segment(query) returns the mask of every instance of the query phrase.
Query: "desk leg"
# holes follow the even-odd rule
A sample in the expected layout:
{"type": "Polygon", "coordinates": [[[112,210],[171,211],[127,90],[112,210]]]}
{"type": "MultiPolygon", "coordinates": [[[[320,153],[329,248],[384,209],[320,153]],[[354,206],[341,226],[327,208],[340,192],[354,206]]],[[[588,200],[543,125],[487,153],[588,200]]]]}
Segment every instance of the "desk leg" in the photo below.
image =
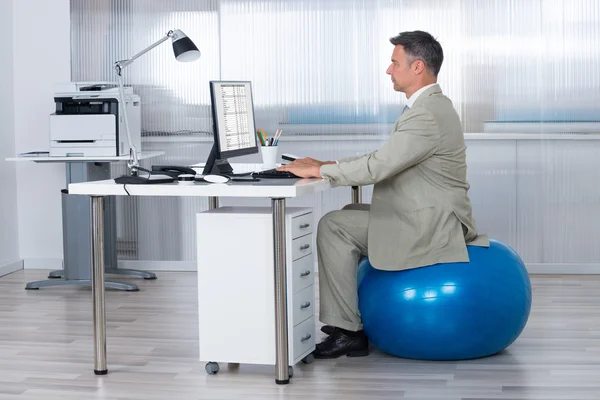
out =
{"type": "Polygon", "coordinates": [[[275,298],[275,324],[276,346],[276,384],[289,384],[289,376],[288,330],[287,317],[287,291],[286,276],[285,211],[285,198],[274,198],[272,201],[272,210],[273,230],[274,234],[273,241],[274,256],[275,298]]]}
{"type": "Polygon", "coordinates": [[[219,208],[219,198],[217,197],[212,196],[208,198],[208,206],[209,210],[219,208]]]}
{"type": "Polygon", "coordinates": [[[352,203],[354,204],[361,203],[362,201],[362,187],[360,186],[352,186],[352,203]]]}
{"type": "Polygon", "coordinates": [[[93,312],[94,344],[94,371],[96,375],[107,375],[106,346],[105,303],[104,295],[105,293],[104,278],[104,237],[103,214],[104,197],[100,196],[91,196],[91,217],[92,239],[91,247],[92,265],[92,278],[93,312]]]}

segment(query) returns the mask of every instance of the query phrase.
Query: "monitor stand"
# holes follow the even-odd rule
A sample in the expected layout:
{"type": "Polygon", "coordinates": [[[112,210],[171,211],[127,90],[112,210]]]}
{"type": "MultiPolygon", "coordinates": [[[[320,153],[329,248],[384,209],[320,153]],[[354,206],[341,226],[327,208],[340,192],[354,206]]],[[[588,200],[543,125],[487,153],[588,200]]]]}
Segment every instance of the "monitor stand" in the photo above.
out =
{"type": "Polygon", "coordinates": [[[229,163],[227,159],[219,159],[216,157],[217,151],[216,144],[213,144],[212,148],[203,170],[203,175],[215,174],[231,176],[233,175],[233,169],[229,163]]]}

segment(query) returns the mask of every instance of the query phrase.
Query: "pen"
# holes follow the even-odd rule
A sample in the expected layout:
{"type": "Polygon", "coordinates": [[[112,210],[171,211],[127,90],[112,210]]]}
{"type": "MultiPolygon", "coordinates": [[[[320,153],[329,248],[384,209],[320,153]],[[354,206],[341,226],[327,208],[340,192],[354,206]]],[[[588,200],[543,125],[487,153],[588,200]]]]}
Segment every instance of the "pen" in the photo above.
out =
{"type": "Polygon", "coordinates": [[[278,129],[278,130],[276,134],[274,145],[277,145],[278,143],[278,141],[281,136],[283,132],[283,130],[282,129],[278,129]]]}
{"type": "Polygon", "coordinates": [[[264,146],[264,142],[263,141],[262,136],[259,131],[256,131],[256,135],[261,145],[264,146]]]}

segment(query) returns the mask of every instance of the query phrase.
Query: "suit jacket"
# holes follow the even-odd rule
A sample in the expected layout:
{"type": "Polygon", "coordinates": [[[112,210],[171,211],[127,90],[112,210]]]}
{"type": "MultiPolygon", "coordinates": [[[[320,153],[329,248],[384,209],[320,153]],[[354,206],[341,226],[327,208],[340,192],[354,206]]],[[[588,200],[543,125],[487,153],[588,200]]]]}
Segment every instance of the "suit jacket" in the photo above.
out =
{"type": "Polygon", "coordinates": [[[466,177],[466,147],[459,117],[451,102],[442,92],[439,85],[434,85],[423,92],[416,100],[412,107],[398,119],[388,140],[379,150],[362,156],[342,159],[339,163],[321,166],[320,173],[334,186],[355,186],[375,184],[369,214],[368,237],[368,252],[370,261],[375,268],[386,270],[402,270],[441,263],[469,261],[466,245],[490,246],[486,235],[478,234],[467,192],[469,187],[466,177]]]}

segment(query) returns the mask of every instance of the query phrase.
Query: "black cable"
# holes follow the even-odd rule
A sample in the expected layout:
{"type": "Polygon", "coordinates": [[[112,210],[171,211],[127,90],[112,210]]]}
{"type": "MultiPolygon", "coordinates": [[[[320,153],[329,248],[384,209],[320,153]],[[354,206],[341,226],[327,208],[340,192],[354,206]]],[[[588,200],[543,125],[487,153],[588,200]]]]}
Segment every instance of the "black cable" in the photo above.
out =
{"type": "Polygon", "coordinates": [[[124,184],[123,187],[128,196],[131,196],[126,187],[126,184],[124,184]]]}

